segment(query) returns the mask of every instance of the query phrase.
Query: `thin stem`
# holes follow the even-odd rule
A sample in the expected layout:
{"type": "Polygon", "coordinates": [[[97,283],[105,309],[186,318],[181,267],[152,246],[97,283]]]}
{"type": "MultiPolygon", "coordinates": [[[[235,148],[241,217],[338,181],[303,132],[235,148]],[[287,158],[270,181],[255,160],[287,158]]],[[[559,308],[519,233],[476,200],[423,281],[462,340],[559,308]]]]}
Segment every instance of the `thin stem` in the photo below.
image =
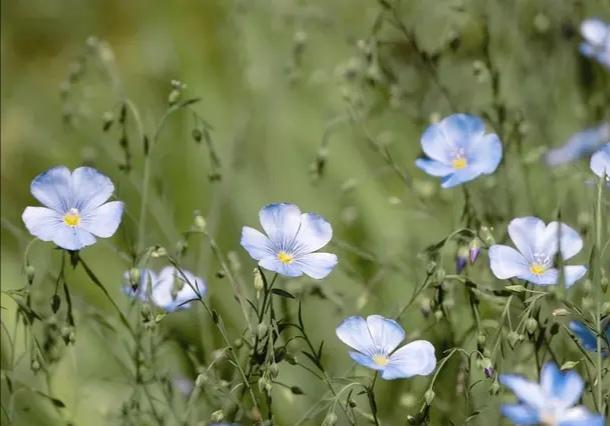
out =
{"type": "Polygon", "coordinates": [[[597,380],[597,405],[601,413],[604,413],[603,387],[602,380],[602,331],[601,308],[602,299],[601,288],[601,269],[602,229],[602,206],[604,182],[604,173],[598,182],[598,186],[596,208],[596,239],[595,243],[596,249],[596,256],[595,263],[597,271],[595,275],[596,279],[596,283],[595,287],[596,291],[596,314],[595,322],[597,335],[596,338],[596,358],[597,380]]]}

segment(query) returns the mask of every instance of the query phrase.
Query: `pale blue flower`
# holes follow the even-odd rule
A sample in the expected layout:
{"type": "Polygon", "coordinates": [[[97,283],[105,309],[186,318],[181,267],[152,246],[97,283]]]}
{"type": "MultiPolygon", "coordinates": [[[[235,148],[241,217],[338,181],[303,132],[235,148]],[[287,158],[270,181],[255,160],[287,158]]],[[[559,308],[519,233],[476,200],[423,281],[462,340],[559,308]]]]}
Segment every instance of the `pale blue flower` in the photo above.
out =
{"type": "Polygon", "coordinates": [[[550,166],[558,166],[572,162],[584,156],[589,155],[597,150],[610,140],[610,124],[605,123],[598,126],[590,128],[574,134],[569,139],[566,144],[558,148],[549,150],[545,155],[545,162],[550,166]]]}
{"type": "Polygon", "coordinates": [[[600,414],[590,412],[584,405],[575,406],[581,397],[584,387],[584,383],[580,376],[574,371],[561,372],[554,363],[548,362],[542,367],[540,384],[528,380],[521,376],[509,374],[505,375],[500,375],[499,379],[501,383],[509,388],[520,401],[516,404],[504,404],[501,408],[502,414],[510,419],[515,425],[533,425],[542,424],[552,426],[604,426],[604,419],[600,414]]]}
{"type": "Polygon", "coordinates": [[[596,18],[592,18],[582,22],[580,30],[584,40],[580,45],[579,50],[585,56],[593,58],[610,70],[610,25],[596,18]]]}
{"type": "Polygon", "coordinates": [[[605,179],[607,186],[610,186],[610,141],[602,148],[593,155],[590,162],[590,167],[593,172],[599,177],[605,179]]]}
{"type": "Polygon", "coordinates": [[[255,260],[259,261],[259,266],[286,276],[295,277],[305,274],[315,279],[321,279],[327,276],[337,264],[337,256],[333,254],[315,252],[327,244],[332,239],[332,229],[330,224],[321,216],[311,213],[302,213],[297,206],[292,204],[281,203],[266,205],[259,213],[259,220],[267,236],[253,228],[245,226],[242,230],[241,245],[255,260]]]}
{"type": "Polygon", "coordinates": [[[27,207],[22,214],[22,218],[29,232],[42,241],[51,241],[63,249],[75,251],[96,243],[96,237],[103,238],[111,237],[116,231],[121,221],[124,205],[119,201],[106,202],[111,196],[114,190],[114,186],[108,177],[89,167],[80,167],[71,172],[65,167],[55,167],[37,176],[31,183],[31,194],[46,207],[27,207]]]}
{"type": "Polygon", "coordinates": [[[428,158],[421,158],[416,160],[416,166],[433,176],[441,177],[442,187],[447,188],[455,186],[474,179],[482,174],[491,174],[497,169],[502,157],[502,145],[497,135],[492,133],[485,134],[485,126],[482,120],[477,116],[462,114],[455,114],[445,118],[439,122],[428,127],[421,137],[421,144],[424,152],[428,158]]]}
{"type": "Polygon", "coordinates": [[[155,305],[169,312],[187,308],[200,296],[203,298],[207,293],[207,288],[203,279],[194,275],[190,271],[183,269],[179,270],[172,266],[166,266],[158,275],[152,270],[144,268],[140,269],[140,279],[137,287],[134,293],[129,280],[129,272],[125,272],[124,276],[125,282],[125,291],[130,295],[136,297],[142,301],[150,301],[155,305]]]}
{"type": "MultiPolygon", "coordinates": [[[[541,219],[534,217],[513,218],[508,227],[508,233],[517,249],[504,245],[494,245],[489,248],[490,266],[495,276],[500,279],[518,278],[539,285],[552,285],[557,284],[559,277],[559,271],[554,265],[556,253],[561,252],[564,261],[573,257],[582,249],[583,243],[581,238],[575,230],[565,224],[557,222],[552,222],[546,225],[541,219]]],[[[564,267],[564,278],[566,286],[570,286],[585,275],[587,268],[582,265],[564,267]]]]}
{"type": "Polygon", "coordinates": [[[402,327],[394,320],[385,318],[379,315],[372,315],[365,318],[357,316],[348,317],[337,327],[336,332],[338,339],[357,351],[350,351],[350,356],[353,360],[362,365],[380,372],[383,379],[389,380],[401,378],[406,378],[416,375],[430,375],[436,367],[435,347],[429,342],[424,340],[417,340],[409,343],[397,349],[398,345],[405,339],[405,333],[402,327]]]}
{"type": "MultiPolygon", "coordinates": [[[[589,351],[596,352],[597,350],[597,342],[596,333],[581,321],[572,320],[569,324],[569,329],[573,332],[580,342],[583,348],[589,351]]],[[[602,341],[602,355],[607,357],[609,353],[610,335],[610,323],[605,323],[605,335],[602,341]]]]}

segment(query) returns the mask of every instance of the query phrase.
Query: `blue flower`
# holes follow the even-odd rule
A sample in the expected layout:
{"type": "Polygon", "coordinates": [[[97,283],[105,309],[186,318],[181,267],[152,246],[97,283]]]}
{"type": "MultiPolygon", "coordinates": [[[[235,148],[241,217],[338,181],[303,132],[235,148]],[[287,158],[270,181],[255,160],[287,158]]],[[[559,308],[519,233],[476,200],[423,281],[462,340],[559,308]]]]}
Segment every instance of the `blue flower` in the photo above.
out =
{"type": "Polygon", "coordinates": [[[179,270],[172,266],[167,266],[158,274],[151,270],[144,268],[140,269],[140,280],[134,293],[129,280],[129,272],[125,272],[124,276],[125,282],[125,291],[130,295],[144,301],[150,300],[153,304],[169,312],[171,312],[189,307],[193,301],[199,298],[197,292],[203,298],[207,293],[207,288],[203,279],[195,276],[189,271],[182,269],[179,270]]]}
{"type": "Polygon", "coordinates": [[[267,236],[257,230],[246,226],[242,228],[241,243],[242,247],[247,250],[251,257],[259,261],[259,265],[264,268],[291,277],[295,277],[305,274],[315,279],[321,279],[327,276],[337,264],[337,258],[335,254],[315,252],[328,243],[332,237],[332,229],[330,224],[321,216],[311,213],[302,213],[296,205],[282,203],[268,205],[261,209],[259,213],[260,222],[267,236]]]}
{"type": "Polygon", "coordinates": [[[610,124],[605,123],[596,127],[590,128],[574,134],[569,139],[565,145],[548,151],[545,155],[545,162],[550,166],[557,166],[569,163],[594,152],[604,144],[610,140],[610,124]]]}
{"type": "Polygon", "coordinates": [[[478,117],[464,114],[455,114],[445,118],[441,121],[428,127],[421,137],[421,144],[424,152],[428,158],[423,158],[416,160],[416,166],[433,176],[442,177],[442,187],[447,188],[455,186],[474,179],[482,174],[491,174],[497,169],[502,157],[502,145],[497,135],[492,133],[486,134],[484,122],[478,117]]]}
{"type": "Polygon", "coordinates": [[[590,167],[593,172],[598,176],[606,180],[606,185],[610,187],[610,141],[602,148],[593,155],[590,162],[590,167]]]}
{"type": "Polygon", "coordinates": [[[521,376],[513,375],[500,375],[499,379],[501,383],[509,388],[520,401],[516,404],[504,404],[501,408],[502,414],[518,425],[532,425],[541,424],[557,426],[604,426],[604,419],[600,414],[590,412],[584,405],[575,406],[583,393],[584,383],[580,376],[574,371],[561,372],[554,363],[548,362],[542,367],[540,384],[528,380],[521,376]]]}
{"type": "Polygon", "coordinates": [[[121,201],[106,202],[111,196],[114,190],[114,186],[108,177],[89,167],[80,167],[71,172],[65,167],[55,167],[37,176],[31,183],[31,194],[46,207],[28,207],[24,210],[22,218],[29,232],[42,241],[51,241],[63,249],[75,251],[96,243],[96,237],[105,238],[111,237],[116,231],[121,221],[124,205],[121,201]]]}
{"type": "MultiPolygon", "coordinates": [[[[583,348],[589,351],[596,352],[597,350],[597,342],[596,333],[581,321],[572,320],[569,324],[569,328],[576,336],[579,340],[583,348]]],[[[605,326],[605,343],[603,338],[602,341],[602,356],[608,356],[609,352],[608,346],[610,343],[610,321],[605,326]]]]}
{"type": "Polygon", "coordinates": [[[581,33],[585,41],[580,44],[579,50],[584,56],[593,58],[595,59],[607,68],[610,69],[610,25],[596,18],[592,18],[582,22],[581,27],[581,33]]]}
{"type": "Polygon", "coordinates": [[[401,378],[406,378],[416,375],[430,375],[436,367],[435,347],[429,342],[424,340],[417,340],[396,349],[406,336],[404,330],[396,321],[377,315],[372,315],[365,318],[356,316],[348,317],[337,327],[336,332],[338,339],[357,351],[350,351],[350,357],[358,363],[366,367],[379,371],[383,379],[389,380],[401,378]]]}
{"type": "MultiPolygon", "coordinates": [[[[581,237],[575,230],[565,224],[557,222],[552,222],[545,226],[543,221],[535,217],[513,218],[508,227],[508,233],[518,250],[504,245],[494,245],[489,248],[490,266],[495,276],[500,279],[518,278],[539,285],[553,285],[558,283],[559,271],[554,265],[555,256],[560,251],[564,261],[574,257],[582,248],[583,244],[581,237]]],[[[585,275],[587,268],[582,265],[564,267],[564,276],[566,287],[570,286],[585,275]]]]}

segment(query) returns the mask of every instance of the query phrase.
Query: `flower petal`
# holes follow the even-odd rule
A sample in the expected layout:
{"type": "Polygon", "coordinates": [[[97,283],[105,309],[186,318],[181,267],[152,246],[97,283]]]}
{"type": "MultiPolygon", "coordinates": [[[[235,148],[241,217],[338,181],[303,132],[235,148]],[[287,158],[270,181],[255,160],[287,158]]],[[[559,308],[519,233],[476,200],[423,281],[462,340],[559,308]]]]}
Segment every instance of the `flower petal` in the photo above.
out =
{"type": "Polygon", "coordinates": [[[603,44],[606,38],[610,36],[609,32],[610,32],[609,26],[604,22],[598,19],[592,18],[594,19],[588,19],[582,22],[580,29],[582,36],[590,43],[594,45],[599,46],[603,44]]]}
{"type": "Polygon", "coordinates": [[[197,291],[201,297],[205,297],[207,290],[205,283],[201,278],[195,276],[190,271],[183,269],[179,270],[172,266],[167,266],[160,272],[157,280],[152,289],[152,300],[158,306],[170,312],[180,309],[189,308],[191,300],[199,298],[197,291]]]}
{"type": "Polygon", "coordinates": [[[453,173],[454,171],[453,167],[447,165],[435,160],[420,158],[415,161],[416,166],[424,171],[428,174],[432,176],[443,177],[453,173]]]}
{"type": "Polygon", "coordinates": [[[314,279],[323,279],[332,271],[338,262],[336,254],[326,253],[311,253],[298,257],[296,262],[303,273],[314,279]]]}
{"type": "Polygon", "coordinates": [[[493,173],[497,168],[502,158],[502,144],[499,138],[496,134],[488,134],[473,138],[468,150],[468,159],[471,163],[470,167],[476,168],[480,173],[487,174],[493,173]]]}
{"type": "Polygon", "coordinates": [[[63,224],[63,219],[60,213],[54,210],[44,207],[27,207],[22,214],[22,219],[26,227],[31,234],[43,241],[52,241],[55,235],[63,224]]]}
{"type": "Polygon", "coordinates": [[[291,247],[301,224],[301,213],[298,207],[293,204],[280,203],[278,204],[270,204],[262,208],[259,213],[260,222],[276,250],[284,250],[291,247]]]}
{"type": "Polygon", "coordinates": [[[272,243],[263,233],[251,227],[243,226],[240,244],[249,254],[254,259],[258,260],[275,255],[272,243]]]}
{"type": "Polygon", "coordinates": [[[501,411],[502,415],[509,418],[514,424],[523,425],[535,425],[539,423],[539,416],[538,411],[527,405],[523,404],[505,404],[501,406],[501,411]]]}
{"type": "Polygon", "coordinates": [[[569,328],[576,336],[579,340],[583,348],[589,351],[597,351],[597,341],[595,333],[584,324],[584,322],[574,320],[569,322],[569,328]]]}
{"type": "Polygon", "coordinates": [[[350,351],[349,354],[352,359],[359,364],[371,369],[378,370],[383,370],[384,367],[374,362],[372,358],[359,352],[350,351]]]}
{"type": "Polygon", "coordinates": [[[75,207],[83,214],[89,210],[101,206],[104,202],[108,200],[114,191],[114,185],[110,179],[96,170],[90,167],[79,167],[72,172],[73,205],[69,207],[75,207]]]}
{"type": "Polygon", "coordinates": [[[300,228],[296,236],[294,245],[293,252],[298,253],[311,253],[325,246],[332,239],[332,226],[322,216],[312,213],[306,213],[301,215],[301,223],[300,228]]]}
{"type": "Polygon", "coordinates": [[[517,397],[520,401],[535,409],[541,409],[545,407],[546,401],[544,393],[541,386],[520,376],[511,374],[499,375],[499,381],[510,389],[517,397]]]}
{"type": "Polygon", "coordinates": [[[60,213],[64,213],[72,207],[72,198],[71,175],[69,169],[63,166],[52,168],[36,177],[32,182],[30,187],[32,195],[44,205],[60,213]]]}
{"type": "Polygon", "coordinates": [[[547,362],[543,367],[541,373],[541,387],[548,398],[554,401],[557,406],[565,409],[574,405],[579,400],[584,388],[584,383],[580,376],[574,371],[570,371],[564,372],[560,371],[556,364],[552,362],[547,362]]]}
{"type": "Polygon", "coordinates": [[[431,374],[434,370],[436,366],[435,348],[430,342],[423,340],[416,340],[402,347],[390,355],[390,361],[384,369],[382,373],[382,378],[388,380],[410,377],[416,375],[420,375],[425,376],[431,374]]]}
{"type": "Polygon", "coordinates": [[[58,228],[53,237],[53,242],[58,246],[67,250],[76,251],[93,244],[96,242],[96,238],[89,232],[79,227],[71,227],[61,223],[58,228]]]}
{"type": "Polygon", "coordinates": [[[459,147],[468,147],[473,138],[481,136],[485,131],[485,124],[479,117],[467,114],[454,114],[445,118],[439,123],[446,138],[452,146],[459,147]]]}
{"type": "Polygon", "coordinates": [[[545,162],[550,166],[556,166],[572,162],[595,151],[601,144],[607,141],[610,133],[610,125],[606,123],[599,126],[587,129],[573,134],[563,146],[549,150],[545,155],[545,162]]]}
{"type": "Polygon", "coordinates": [[[548,257],[553,258],[560,248],[563,259],[567,260],[575,256],[583,248],[583,241],[577,231],[565,224],[555,221],[547,225],[538,244],[538,252],[545,253],[548,257]]]}
{"type": "Polygon", "coordinates": [[[559,421],[558,426],[604,426],[605,422],[602,415],[590,412],[586,407],[581,405],[582,406],[573,407],[563,412],[562,419],[559,421]]]}
{"type": "Polygon", "coordinates": [[[120,201],[112,201],[93,209],[86,209],[82,217],[80,226],[87,231],[98,237],[105,238],[111,237],[115,233],[119,226],[124,208],[124,203],[120,201]]]}
{"type": "Polygon", "coordinates": [[[394,320],[385,318],[379,315],[371,315],[366,318],[368,328],[375,346],[381,349],[383,354],[390,354],[404,340],[405,334],[404,329],[394,320]]]}
{"type": "Polygon", "coordinates": [[[586,275],[587,269],[584,265],[571,265],[564,267],[564,278],[566,287],[570,287],[577,281],[586,275]]]}
{"type": "Polygon", "coordinates": [[[495,276],[500,279],[506,279],[518,276],[528,272],[529,265],[526,259],[516,250],[511,247],[503,245],[494,245],[489,248],[490,267],[495,276]]]}
{"type": "Polygon", "coordinates": [[[530,216],[526,217],[516,218],[511,221],[508,227],[508,232],[511,239],[517,248],[529,263],[534,262],[534,255],[538,249],[538,242],[541,240],[546,228],[544,222],[538,218],[530,216]]]}
{"type": "Polygon", "coordinates": [[[366,321],[363,317],[357,316],[351,316],[342,321],[336,329],[336,335],[342,342],[361,353],[370,357],[372,357],[377,351],[377,347],[375,346],[366,321]]]}
{"type": "Polygon", "coordinates": [[[140,278],[137,284],[135,291],[132,289],[132,285],[130,281],[130,271],[125,271],[123,275],[123,288],[126,294],[132,297],[135,297],[142,301],[146,301],[148,298],[149,288],[151,288],[157,283],[158,279],[157,274],[153,270],[146,268],[140,268],[140,278]]]}
{"type": "Polygon", "coordinates": [[[271,271],[276,272],[285,276],[292,277],[297,277],[303,274],[302,266],[299,262],[295,262],[288,264],[281,262],[275,255],[273,256],[265,257],[259,261],[259,265],[264,268],[271,271]]]}
{"type": "Polygon", "coordinates": [[[602,178],[605,176],[610,176],[610,143],[607,143],[603,148],[598,151],[591,157],[590,164],[590,168],[598,177],[602,178]]]}
{"type": "Polygon", "coordinates": [[[551,268],[540,274],[534,274],[529,271],[529,269],[524,273],[517,276],[517,278],[524,280],[536,285],[540,285],[544,286],[549,285],[554,285],[558,283],[559,271],[555,268],[551,268]]]}
{"type": "Polygon", "coordinates": [[[475,167],[468,167],[456,171],[452,174],[447,176],[442,179],[441,188],[448,188],[453,187],[472,180],[479,176],[482,173],[475,167]]]}

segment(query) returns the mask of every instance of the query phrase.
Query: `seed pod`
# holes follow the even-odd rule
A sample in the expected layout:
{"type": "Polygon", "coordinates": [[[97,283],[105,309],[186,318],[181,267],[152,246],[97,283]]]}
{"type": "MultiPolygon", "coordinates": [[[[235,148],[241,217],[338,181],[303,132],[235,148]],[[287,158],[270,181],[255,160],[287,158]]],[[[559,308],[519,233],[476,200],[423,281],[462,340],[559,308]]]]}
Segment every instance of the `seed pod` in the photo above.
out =
{"type": "Polygon", "coordinates": [[[534,334],[538,327],[538,323],[536,320],[536,319],[530,317],[530,318],[527,319],[526,324],[526,329],[529,334],[532,335],[534,334]]]}
{"type": "Polygon", "coordinates": [[[435,391],[434,393],[433,389],[429,389],[425,392],[424,397],[427,404],[427,405],[431,405],[431,404],[435,397],[435,391]]]}

